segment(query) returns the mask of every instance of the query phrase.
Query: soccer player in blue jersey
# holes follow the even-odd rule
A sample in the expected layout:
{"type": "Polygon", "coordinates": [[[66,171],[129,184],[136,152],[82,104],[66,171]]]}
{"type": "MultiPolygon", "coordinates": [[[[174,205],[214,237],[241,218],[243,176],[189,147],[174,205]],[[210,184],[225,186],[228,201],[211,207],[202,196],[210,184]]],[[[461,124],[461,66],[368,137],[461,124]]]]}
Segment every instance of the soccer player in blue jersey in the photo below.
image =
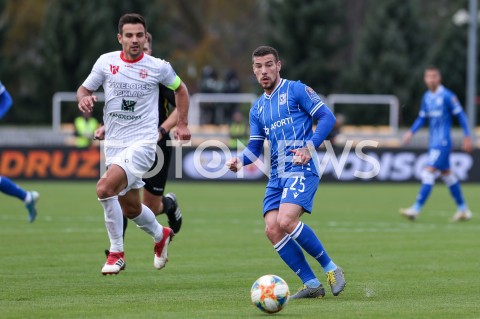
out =
{"type": "Polygon", "coordinates": [[[424,80],[428,89],[424,94],[419,115],[410,129],[404,136],[403,141],[405,144],[409,142],[414,134],[427,122],[429,123],[429,152],[427,165],[423,171],[421,176],[422,184],[415,202],[411,207],[399,209],[402,216],[414,221],[418,216],[422,208],[429,196],[434,185],[436,177],[440,175],[445,183],[449,188],[451,194],[457,205],[457,210],[451,221],[465,221],[471,219],[472,215],[463,197],[459,181],[455,175],[450,169],[449,159],[452,147],[452,143],[450,134],[453,116],[457,118],[463,130],[464,135],[463,148],[466,152],[471,152],[473,148],[467,118],[455,94],[441,84],[441,74],[438,68],[434,67],[428,67],[424,73],[424,80]]]}
{"type": "Polygon", "coordinates": [[[314,90],[299,81],[291,81],[280,77],[281,63],[277,50],[267,46],[261,46],[254,50],[252,57],[254,73],[264,93],[253,105],[250,111],[250,139],[247,147],[242,154],[227,161],[227,165],[231,171],[236,172],[244,165],[251,164],[261,153],[265,139],[269,142],[271,161],[271,169],[263,204],[263,214],[266,226],[266,235],[282,259],[300,278],[304,285],[292,298],[316,298],[325,296],[325,289],[306,260],[303,249],[318,261],[326,274],[332,293],[336,296],[342,292],[346,284],[343,270],[332,261],[319,239],[311,228],[302,222],[300,218],[304,212],[311,213],[315,194],[320,181],[317,166],[318,160],[316,150],[331,130],[335,122],[335,117],[314,90]],[[317,128],[313,133],[312,124],[314,118],[318,120],[317,128]]]}
{"type": "MultiPolygon", "coordinates": [[[[29,221],[32,222],[36,219],[37,213],[36,207],[35,205],[39,198],[39,193],[35,191],[26,191],[12,181],[8,178],[0,175],[0,191],[8,195],[16,197],[24,202],[26,206],[29,216],[29,221]]],[[[0,118],[2,118],[10,108],[13,103],[11,96],[0,81],[0,118]]]]}

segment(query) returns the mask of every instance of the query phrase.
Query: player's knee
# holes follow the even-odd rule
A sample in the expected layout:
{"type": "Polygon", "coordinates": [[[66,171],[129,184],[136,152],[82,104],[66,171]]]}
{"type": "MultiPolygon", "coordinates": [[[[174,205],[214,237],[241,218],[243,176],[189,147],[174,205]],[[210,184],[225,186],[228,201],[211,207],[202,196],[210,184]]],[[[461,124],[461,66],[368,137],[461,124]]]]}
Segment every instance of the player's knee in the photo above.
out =
{"type": "Polygon", "coordinates": [[[266,226],[265,229],[265,234],[272,244],[276,244],[279,241],[285,236],[284,232],[281,231],[281,229],[273,227],[266,226]]]}
{"type": "Polygon", "coordinates": [[[117,195],[112,189],[101,183],[97,183],[96,189],[98,198],[103,199],[111,197],[117,195]]]}
{"type": "Polygon", "coordinates": [[[442,175],[442,179],[446,185],[448,187],[453,185],[457,183],[459,181],[453,172],[449,172],[448,174],[442,175]]]}
{"type": "Polygon", "coordinates": [[[292,233],[295,228],[296,224],[296,221],[289,218],[279,218],[278,221],[279,226],[282,230],[284,232],[289,234],[292,233]]]}
{"type": "Polygon", "coordinates": [[[435,172],[434,172],[427,170],[423,170],[421,174],[421,176],[422,184],[433,185],[435,184],[435,179],[436,177],[435,172]]]}
{"type": "Polygon", "coordinates": [[[117,196],[119,193],[119,188],[108,184],[106,180],[102,178],[97,182],[96,186],[96,190],[98,198],[102,199],[107,198],[114,196],[117,196]]]}

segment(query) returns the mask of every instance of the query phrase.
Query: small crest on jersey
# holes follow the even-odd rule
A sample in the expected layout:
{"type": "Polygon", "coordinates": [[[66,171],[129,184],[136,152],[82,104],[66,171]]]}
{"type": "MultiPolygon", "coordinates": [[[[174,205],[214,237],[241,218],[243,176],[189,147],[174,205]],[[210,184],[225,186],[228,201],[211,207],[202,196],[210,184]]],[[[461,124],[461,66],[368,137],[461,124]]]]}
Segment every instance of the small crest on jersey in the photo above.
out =
{"type": "Polygon", "coordinates": [[[148,71],[145,69],[141,69],[139,74],[142,79],[144,79],[148,77],[148,71]]]}
{"type": "Polygon", "coordinates": [[[114,74],[118,73],[119,69],[119,66],[114,65],[110,64],[110,70],[113,75],[116,75],[114,74]]]}
{"type": "Polygon", "coordinates": [[[314,102],[320,102],[321,100],[317,93],[310,87],[308,86],[305,87],[306,92],[310,99],[314,102]]]}
{"type": "Polygon", "coordinates": [[[281,95],[280,93],[279,100],[279,104],[282,105],[286,104],[287,99],[286,98],[286,93],[282,93],[281,95]]]}

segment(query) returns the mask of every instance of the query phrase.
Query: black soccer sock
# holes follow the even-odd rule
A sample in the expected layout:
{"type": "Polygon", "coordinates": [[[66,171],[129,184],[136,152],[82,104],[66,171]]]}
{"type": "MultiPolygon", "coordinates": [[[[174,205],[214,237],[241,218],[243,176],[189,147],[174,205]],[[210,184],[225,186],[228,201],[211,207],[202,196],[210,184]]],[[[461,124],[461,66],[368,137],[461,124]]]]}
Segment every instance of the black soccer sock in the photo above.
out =
{"type": "Polygon", "coordinates": [[[128,218],[124,216],[123,217],[123,240],[125,239],[125,235],[128,224],[128,218]]]}

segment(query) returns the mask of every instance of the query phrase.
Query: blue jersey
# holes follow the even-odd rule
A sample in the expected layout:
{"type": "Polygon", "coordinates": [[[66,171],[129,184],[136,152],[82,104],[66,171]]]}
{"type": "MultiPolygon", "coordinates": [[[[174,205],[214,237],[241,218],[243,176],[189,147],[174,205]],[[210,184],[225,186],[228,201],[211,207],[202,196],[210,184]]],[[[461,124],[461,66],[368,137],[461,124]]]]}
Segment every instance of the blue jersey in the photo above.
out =
{"type": "Polygon", "coordinates": [[[0,81],[0,119],[4,117],[4,116],[8,111],[12,105],[13,101],[9,93],[0,81]]]}
{"type": "Polygon", "coordinates": [[[313,122],[313,118],[320,109],[326,107],[314,90],[299,81],[293,81],[281,79],[278,85],[270,95],[264,93],[253,105],[250,111],[250,141],[264,141],[265,139],[269,142],[271,167],[270,178],[282,177],[281,173],[298,172],[311,172],[318,176],[314,161],[318,163],[318,159],[315,151],[311,160],[305,165],[293,165],[292,160],[293,154],[289,151],[306,146],[307,142],[311,142],[313,134],[312,126],[313,122]]]}
{"type": "MultiPolygon", "coordinates": [[[[462,107],[454,93],[443,86],[441,84],[435,92],[427,91],[423,96],[421,107],[419,114],[419,118],[429,122],[429,132],[430,136],[429,145],[430,148],[451,148],[452,143],[450,134],[452,123],[452,118],[463,113],[462,107]]],[[[414,126],[411,131],[415,132],[419,127],[414,126]]],[[[468,131],[468,128],[465,128],[463,123],[461,123],[463,128],[468,131]]]]}

